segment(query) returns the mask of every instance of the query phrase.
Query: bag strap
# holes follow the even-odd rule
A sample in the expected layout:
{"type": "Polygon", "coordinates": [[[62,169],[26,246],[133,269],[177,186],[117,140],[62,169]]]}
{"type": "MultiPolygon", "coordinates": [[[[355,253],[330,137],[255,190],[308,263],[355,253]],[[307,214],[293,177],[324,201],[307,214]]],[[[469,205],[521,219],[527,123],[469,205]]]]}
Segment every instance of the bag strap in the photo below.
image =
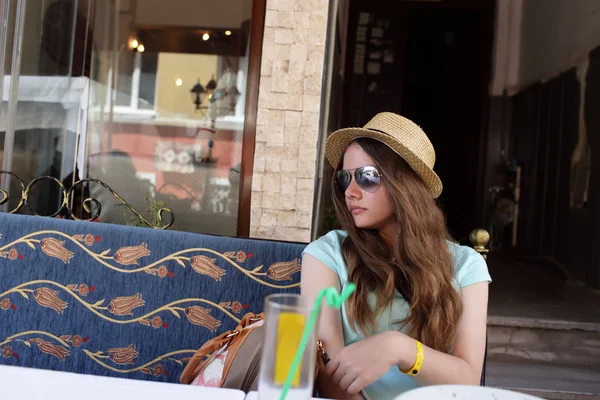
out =
{"type": "Polygon", "coordinates": [[[251,313],[246,313],[241,320],[235,329],[227,331],[216,337],[205,342],[200,348],[192,357],[184,369],[180,377],[180,383],[186,384],[190,384],[194,379],[206,362],[210,360],[210,359],[202,361],[207,355],[219,350],[225,346],[233,344],[237,339],[244,328],[253,323],[264,318],[264,313],[257,314],[251,313]]]}
{"type": "MultiPolygon", "coordinates": [[[[331,360],[325,349],[321,339],[317,339],[317,351],[318,357],[317,357],[315,378],[314,382],[313,397],[316,397],[317,393],[317,379],[320,369],[324,368],[326,364],[331,360]]],[[[369,396],[368,396],[364,390],[360,390],[359,394],[362,400],[370,400],[369,396]]]]}

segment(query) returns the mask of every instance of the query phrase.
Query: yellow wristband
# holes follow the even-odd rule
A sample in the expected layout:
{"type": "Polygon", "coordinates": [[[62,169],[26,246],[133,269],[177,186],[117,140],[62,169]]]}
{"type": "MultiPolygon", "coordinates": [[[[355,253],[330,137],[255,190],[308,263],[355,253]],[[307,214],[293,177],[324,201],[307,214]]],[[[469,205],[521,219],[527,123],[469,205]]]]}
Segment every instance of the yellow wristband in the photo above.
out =
{"type": "Polygon", "coordinates": [[[424,360],[424,349],[422,343],[417,340],[415,340],[417,349],[417,352],[415,362],[413,366],[409,369],[405,371],[400,371],[411,376],[417,376],[419,373],[424,360]]]}

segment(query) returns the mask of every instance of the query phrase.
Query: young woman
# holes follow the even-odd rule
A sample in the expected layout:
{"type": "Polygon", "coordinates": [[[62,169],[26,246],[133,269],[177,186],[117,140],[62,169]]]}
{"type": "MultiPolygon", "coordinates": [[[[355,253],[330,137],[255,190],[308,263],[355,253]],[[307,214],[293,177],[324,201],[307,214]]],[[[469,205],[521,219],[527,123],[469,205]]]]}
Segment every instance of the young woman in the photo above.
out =
{"type": "Polygon", "coordinates": [[[307,246],[303,256],[301,288],[302,295],[316,296],[321,289],[332,286],[341,291],[350,281],[358,287],[341,310],[323,307],[318,334],[332,359],[319,375],[318,388],[323,398],[360,398],[357,394],[363,389],[372,400],[392,399],[403,392],[421,385],[442,384],[480,384],[485,347],[489,275],[484,259],[469,247],[457,245],[449,239],[444,216],[434,200],[441,194],[442,183],[434,172],[435,152],[425,133],[414,122],[395,114],[377,114],[364,128],[349,128],[334,132],[326,142],[326,157],[336,170],[332,187],[334,206],[343,230],[332,231],[307,246]]]}

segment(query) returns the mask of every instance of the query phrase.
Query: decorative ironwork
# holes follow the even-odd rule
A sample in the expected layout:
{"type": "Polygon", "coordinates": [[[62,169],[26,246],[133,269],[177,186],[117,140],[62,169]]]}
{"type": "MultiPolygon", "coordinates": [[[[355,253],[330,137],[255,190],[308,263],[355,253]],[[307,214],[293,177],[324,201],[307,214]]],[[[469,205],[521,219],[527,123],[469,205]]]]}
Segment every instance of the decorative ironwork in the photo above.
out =
{"type": "MultiPolygon", "coordinates": [[[[0,176],[4,175],[8,175],[16,179],[19,183],[21,187],[21,197],[19,202],[15,208],[8,212],[12,214],[19,212],[23,206],[26,206],[30,213],[36,216],[41,216],[30,206],[29,197],[32,187],[37,183],[41,181],[47,180],[55,182],[59,187],[62,192],[63,198],[62,202],[58,210],[51,215],[45,215],[48,217],[56,217],[64,210],[75,220],[93,221],[100,216],[102,208],[101,204],[97,199],[90,197],[85,199],[82,204],[85,211],[91,215],[88,219],[78,218],[73,209],[73,195],[78,186],[88,183],[92,183],[99,184],[111,193],[119,202],[133,213],[142,222],[149,227],[159,229],[167,229],[171,227],[176,219],[174,213],[170,208],[166,207],[160,208],[157,212],[157,220],[160,225],[154,225],[146,219],[137,211],[124,199],[109,186],[105,183],[96,179],[84,179],[74,182],[72,186],[68,189],[56,178],[49,176],[45,176],[39,177],[33,180],[26,186],[23,180],[15,173],[8,171],[0,170],[0,176]],[[169,215],[169,222],[163,224],[165,212],[169,215]],[[92,203],[95,207],[95,213],[91,208],[92,203]]],[[[4,190],[0,190],[0,206],[6,204],[10,197],[9,193],[4,190]]]]}

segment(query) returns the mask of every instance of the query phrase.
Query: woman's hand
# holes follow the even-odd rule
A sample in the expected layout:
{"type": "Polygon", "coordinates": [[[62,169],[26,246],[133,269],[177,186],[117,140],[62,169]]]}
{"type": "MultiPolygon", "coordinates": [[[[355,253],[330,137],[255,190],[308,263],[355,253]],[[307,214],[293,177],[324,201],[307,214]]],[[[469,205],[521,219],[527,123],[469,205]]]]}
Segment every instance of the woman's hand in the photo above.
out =
{"type": "Polygon", "coordinates": [[[331,377],[331,382],[350,395],[358,394],[362,389],[378,380],[394,366],[397,364],[397,348],[401,343],[398,337],[405,336],[400,333],[391,331],[371,336],[361,341],[347,346],[333,359],[328,363],[323,371],[326,375],[331,377]]]}

